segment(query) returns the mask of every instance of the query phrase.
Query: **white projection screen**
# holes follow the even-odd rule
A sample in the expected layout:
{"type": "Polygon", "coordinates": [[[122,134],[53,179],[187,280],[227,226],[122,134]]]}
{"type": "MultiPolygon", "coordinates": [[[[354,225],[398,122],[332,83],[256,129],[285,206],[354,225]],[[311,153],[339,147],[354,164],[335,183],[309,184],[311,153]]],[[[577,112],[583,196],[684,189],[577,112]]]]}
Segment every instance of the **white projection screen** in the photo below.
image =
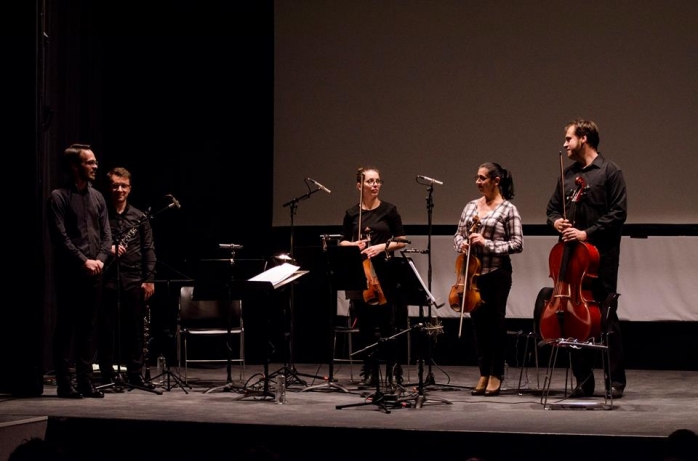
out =
{"type": "Polygon", "coordinates": [[[295,225],[340,225],[344,210],[358,200],[354,173],[359,166],[378,166],[386,183],[380,197],[397,205],[406,225],[427,225],[427,187],[416,182],[417,174],[443,181],[433,189],[433,225],[455,225],[465,202],[477,196],[473,178],[481,162],[496,161],[512,172],[516,190],[515,202],[525,224],[543,224],[545,205],[558,179],[564,124],[577,116],[594,120],[600,125],[600,151],[623,169],[629,189],[629,224],[697,224],[698,209],[692,197],[698,173],[694,137],[698,115],[698,2],[692,0],[620,1],[592,0],[574,3],[548,0],[277,0],[274,5],[274,226],[289,226],[289,210],[282,205],[309,192],[303,180],[310,176],[332,191],[314,194],[298,203],[295,225]]]}
{"type": "MultiPolygon", "coordinates": [[[[340,226],[345,209],[359,201],[354,175],[358,166],[378,166],[385,182],[380,197],[397,205],[406,225],[429,225],[428,196],[432,200],[432,225],[442,226],[432,249],[435,294],[443,300],[452,284],[455,255],[450,240],[465,202],[479,196],[473,179],[481,162],[498,162],[514,174],[515,202],[525,225],[544,225],[546,204],[559,179],[564,124],[577,117],[595,120],[601,129],[599,151],[622,168],[628,187],[628,225],[697,225],[698,209],[694,199],[698,173],[694,135],[698,118],[698,2],[691,0],[606,1],[500,0],[277,0],[274,5],[274,227],[290,226],[289,202],[301,196],[294,219],[295,226],[340,226]],[[313,178],[331,191],[307,194],[317,186],[306,187],[305,178],[313,178]],[[442,181],[431,189],[415,180],[419,174],[442,181]]],[[[641,321],[698,320],[698,308],[690,301],[698,296],[696,259],[698,236],[675,235],[638,240],[624,237],[619,285],[621,319],[641,321]],[[660,291],[646,281],[661,267],[660,291]]],[[[544,236],[526,236],[524,254],[512,256],[515,272],[507,316],[530,317],[537,290],[550,283],[546,259],[552,244],[544,236]]],[[[422,277],[426,277],[425,259],[416,257],[422,277]]],[[[414,245],[424,244],[424,236],[410,235],[414,245]]],[[[449,308],[440,308],[439,316],[453,316],[449,308]]],[[[570,164],[563,152],[563,166],[570,164]]]]}

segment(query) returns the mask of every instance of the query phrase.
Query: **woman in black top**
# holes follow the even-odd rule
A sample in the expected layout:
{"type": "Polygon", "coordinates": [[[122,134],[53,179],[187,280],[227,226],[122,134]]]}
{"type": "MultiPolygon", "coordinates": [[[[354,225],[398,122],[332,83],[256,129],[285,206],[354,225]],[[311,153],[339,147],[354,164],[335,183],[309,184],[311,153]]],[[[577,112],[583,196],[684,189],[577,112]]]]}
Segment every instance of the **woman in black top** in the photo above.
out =
{"type": "MultiPolygon", "coordinates": [[[[367,267],[372,267],[377,277],[378,285],[384,296],[364,297],[364,292],[346,292],[358,322],[361,349],[379,342],[380,338],[392,336],[395,332],[396,305],[390,273],[386,260],[386,255],[404,247],[406,243],[399,243],[391,240],[406,238],[401,217],[395,205],[379,199],[379,194],[383,183],[378,169],[372,167],[358,168],[356,176],[356,186],[360,196],[359,203],[346,210],[343,221],[341,246],[358,246],[362,254],[370,263],[364,262],[365,274],[367,267]]],[[[374,348],[367,351],[364,359],[363,378],[362,384],[366,386],[375,386],[378,378],[378,360],[383,357],[387,363],[386,373],[389,383],[400,384],[402,377],[401,369],[397,361],[397,352],[394,341],[378,349],[374,348]]],[[[370,280],[367,275],[367,289],[370,280]]]]}

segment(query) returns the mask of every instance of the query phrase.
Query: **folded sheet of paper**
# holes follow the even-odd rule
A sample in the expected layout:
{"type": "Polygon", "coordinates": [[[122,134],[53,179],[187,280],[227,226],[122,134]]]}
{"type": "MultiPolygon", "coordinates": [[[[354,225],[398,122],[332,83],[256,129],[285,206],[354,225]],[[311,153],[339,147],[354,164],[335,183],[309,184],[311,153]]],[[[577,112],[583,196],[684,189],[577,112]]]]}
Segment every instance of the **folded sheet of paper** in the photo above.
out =
{"type": "Polygon", "coordinates": [[[292,276],[300,269],[300,267],[289,263],[285,263],[267,270],[248,280],[251,281],[271,282],[275,286],[292,276]]]}

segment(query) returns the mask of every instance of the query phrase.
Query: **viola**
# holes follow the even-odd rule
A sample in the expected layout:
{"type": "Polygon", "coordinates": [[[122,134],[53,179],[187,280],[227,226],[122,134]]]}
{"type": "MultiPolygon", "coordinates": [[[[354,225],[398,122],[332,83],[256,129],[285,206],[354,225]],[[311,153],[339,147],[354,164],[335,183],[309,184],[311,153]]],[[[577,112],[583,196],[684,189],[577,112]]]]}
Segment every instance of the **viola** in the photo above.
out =
{"type": "MultiPolygon", "coordinates": [[[[554,280],[554,289],[542,312],[539,324],[540,334],[544,340],[553,340],[559,338],[571,338],[583,341],[591,337],[597,337],[600,333],[600,306],[593,298],[591,287],[592,280],[598,277],[597,272],[600,258],[598,250],[594,245],[580,241],[564,242],[560,241],[553,247],[549,256],[550,277],[554,280]]],[[[571,199],[571,208],[576,206],[587,187],[583,178],[577,177],[575,181],[576,189],[571,199]]]]}
{"type": "MultiPolygon", "coordinates": [[[[467,252],[457,256],[455,266],[455,271],[457,275],[456,283],[452,286],[449,295],[449,306],[456,312],[464,312],[469,313],[479,307],[483,302],[480,296],[480,292],[477,286],[477,278],[480,274],[481,266],[480,260],[476,257],[471,255],[469,245],[467,252]]],[[[473,223],[467,234],[473,233],[479,224],[479,218],[477,215],[473,217],[473,223]]]]}

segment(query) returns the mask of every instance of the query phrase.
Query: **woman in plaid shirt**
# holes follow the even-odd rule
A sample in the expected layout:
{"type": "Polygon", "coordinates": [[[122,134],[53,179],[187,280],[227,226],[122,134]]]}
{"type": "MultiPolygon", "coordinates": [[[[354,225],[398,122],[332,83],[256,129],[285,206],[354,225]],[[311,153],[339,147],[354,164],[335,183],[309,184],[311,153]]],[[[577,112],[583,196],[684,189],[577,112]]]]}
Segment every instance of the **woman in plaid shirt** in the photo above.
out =
{"type": "Polygon", "coordinates": [[[466,252],[471,245],[471,258],[476,257],[480,260],[480,275],[475,280],[480,292],[481,304],[469,313],[473,323],[476,354],[480,373],[479,381],[472,391],[473,395],[495,396],[499,394],[504,373],[506,328],[505,321],[507,301],[512,282],[512,269],[510,255],[523,252],[523,234],[521,220],[518,210],[511,202],[514,196],[513,180],[510,172],[496,163],[483,163],[479,168],[474,182],[482,196],[467,203],[462,212],[454,238],[454,249],[460,253],[466,252]]]}

